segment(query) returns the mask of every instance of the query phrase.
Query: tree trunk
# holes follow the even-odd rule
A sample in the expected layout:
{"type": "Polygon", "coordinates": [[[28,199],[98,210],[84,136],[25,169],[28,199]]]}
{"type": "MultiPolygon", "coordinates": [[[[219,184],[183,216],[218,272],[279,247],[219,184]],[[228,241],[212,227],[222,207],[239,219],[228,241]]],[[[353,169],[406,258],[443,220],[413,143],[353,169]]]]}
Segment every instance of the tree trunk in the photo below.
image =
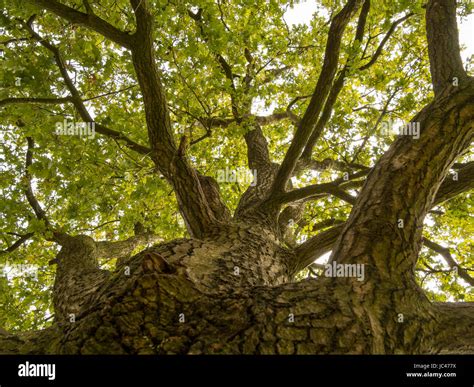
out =
{"type": "MultiPolygon", "coordinates": [[[[462,318],[455,322],[447,304],[440,307],[430,304],[413,283],[394,292],[392,286],[382,282],[376,284],[364,282],[355,290],[352,284],[337,278],[324,278],[288,283],[288,264],[294,257],[262,229],[245,226],[233,226],[217,232],[206,240],[184,239],[157,246],[141,253],[122,263],[110,277],[106,277],[98,289],[95,272],[90,283],[83,279],[79,286],[85,295],[94,288],[94,296],[76,313],[74,320],[60,319],[48,330],[16,336],[0,335],[1,354],[220,354],[298,354],[435,353],[454,346],[456,351],[472,351],[474,340],[473,332],[467,327],[474,316],[473,308],[464,307],[462,318]],[[448,323],[463,336],[457,344],[447,338],[445,328],[448,323]]],[[[67,303],[71,290],[63,289],[56,297],[67,303]]]]}

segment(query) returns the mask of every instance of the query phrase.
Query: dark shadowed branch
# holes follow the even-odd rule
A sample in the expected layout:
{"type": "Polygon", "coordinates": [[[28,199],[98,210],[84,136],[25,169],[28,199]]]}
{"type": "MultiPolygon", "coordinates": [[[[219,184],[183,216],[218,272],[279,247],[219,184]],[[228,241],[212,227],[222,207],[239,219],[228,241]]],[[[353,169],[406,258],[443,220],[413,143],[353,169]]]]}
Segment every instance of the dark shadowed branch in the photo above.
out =
{"type": "Polygon", "coordinates": [[[391,25],[389,29],[381,41],[375,52],[369,61],[365,64],[360,67],[359,66],[359,70],[365,70],[372,66],[377,60],[383,51],[385,45],[390,38],[396,29],[398,25],[402,23],[415,14],[410,12],[404,16],[394,21],[391,25]]]}
{"type": "Polygon", "coordinates": [[[0,100],[0,106],[4,106],[12,104],[64,104],[72,102],[72,97],[56,98],[22,98],[7,98],[0,100]]]}
{"type": "Polygon", "coordinates": [[[31,137],[27,137],[27,141],[28,145],[27,149],[25,167],[25,183],[26,187],[25,192],[26,197],[37,218],[45,223],[45,225],[49,227],[51,224],[47,217],[45,212],[38,201],[34,194],[31,184],[31,175],[28,169],[31,167],[33,158],[34,141],[31,137]]]}
{"type": "MultiPolygon", "coordinates": [[[[323,110],[307,143],[303,151],[302,156],[303,159],[311,159],[312,150],[327,123],[330,119],[334,104],[337,100],[338,96],[344,85],[346,75],[351,66],[351,62],[354,58],[353,54],[347,59],[346,63],[332,86],[327,99],[325,102],[323,110]]],[[[354,42],[354,44],[361,44],[364,34],[366,22],[370,9],[370,0],[365,0],[359,16],[354,42]]]]}
{"type": "Polygon", "coordinates": [[[297,129],[290,146],[280,167],[274,182],[271,196],[279,195],[285,190],[287,183],[291,176],[299,158],[310,136],[319,117],[321,110],[328,95],[336,73],[339,60],[339,56],[341,40],[347,25],[357,10],[361,5],[363,1],[355,0],[350,0],[334,18],[331,23],[328,36],[323,64],[314,93],[302,119],[297,129]]]}
{"type": "MultiPolygon", "coordinates": [[[[310,238],[295,249],[295,260],[294,267],[300,270],[323,254],[331,250],[337,240],[344,225],[343,223],[322,232],[310,238]]],[[[472,173],[473,163],[468,163],[462,169],[466,168],[465,174],[457,180],[447,179],[441,184],[432,206],[433,207],[462,193],[469,191],[474,183],[474,173],[472,173]],[[469,169],[469,174],[466,170],[469,169]]]]}
{"type": "Polygon", "coordinates": [[[341,232],[345,224],[340,224],[322,232],[310,238],[295,249],[295,258],[291,265],[293,274],[295,274],[309,265],[322,255],[330,251],[341,232]]]}
{"type": "Polygon", "coordinates": [[[474,189],[474,161],[463,165],[453,174],[448,175],[445,180],[440,187],[437,194],[436,199],[437,203],[440,203],[450,199],[464,192],[467,192],[474,189]]]}
{"type": "Polygon", "coordinates": [[[176,194],[180,210],[191,235],[200,237],[206,234],[218,220],[223,218],[222,208],[224,205],[219,196],[218,191],[212,190],[214,196],[211,201],[207,199],[202,182],[197,172],[188,162],[186,158],[187,138],[183,135],[179,149],[176,145],[173,135],[167,102],[159,71],[156,65],[153,32],[154,32],[152,8],[147,0],[131,0],[137,24],[137,28],[131,48],[133,64],[143,97],[149,140],[152,151],[152,158],[159,170],[172,185],[176,194]],[[220,205],[214,206],[215,202],[220,205]]]}
{"type": "Polygon", "coordinates": [[[434,251],[442,256],[451,269],[455,269],[458,275],[468,283],[472,286],[474,286],[474,278],[469,275],[468,271],[460,266],[452,256],[449,248],[444,247],[426,238],[423,238],[423,242],[425,246],[434,251]]]}
{"type": "Polygon", "coordinates": [[[54,0],[25,0],[28,2],[42,9],[49,11],[66,20],[74,24],[85,26],[97,32],[112,41],[126,48],[130,48],[132,37],[128,34],[111,25],[111,24],[95,15],[89,8],[87,13],[83,13],[54,0]]]}
{"type": "Polygon", "coordinates": [[[432,82],[435,94],[439,94],[446,86],[453,85],[454,77],[460,83],[467,78],[467,76],[463,66],[461,57],[456,17],[456,0],[430,0],[427,5],[426,12],[426,26],[430,67],[432,82]]]}
{"type": "MultiPolygon", "coordinates": [[[[344,85],[347,74],[351,67],[351,59],[350,57],[342,70],[341,70],[332,87],[322,113],[309,140],[304,149],[302,156],[303,159],[309,159],[311,156],[313,148],[330,118],[332,113],[333,107],[344,85]]],[[[414,14],[410,13],[403,17],[394,21],[378,47],[370,61],[366,64],[360,67],[359,70],[365,70],[369,68],[375,63],[382,52],[386,43],[398,26],[414,14]]],[[[370,4],[367,0],[364,5],[360,15],[355,40],[355,44],[362,41],[366,19],[369,9],[370,4]]]]}
{"type": "Polygon", "coordinates": [[[20,237],[20,238],[7,248],[1,251],[0,250],[0,255],[9,253],[14,251],[24,244],[27,241],[35,234],[33,233],[28,233],[21,236],[20,237]]]}

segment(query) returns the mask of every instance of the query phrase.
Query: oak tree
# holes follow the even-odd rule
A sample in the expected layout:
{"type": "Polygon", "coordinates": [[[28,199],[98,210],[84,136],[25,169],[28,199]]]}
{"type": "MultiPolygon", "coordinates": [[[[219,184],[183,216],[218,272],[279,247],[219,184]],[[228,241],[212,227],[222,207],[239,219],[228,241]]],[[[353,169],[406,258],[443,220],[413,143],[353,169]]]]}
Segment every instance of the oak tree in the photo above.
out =
{"type": "Polygon", "coordinates": [[[294,0],[9,0],[1,13],[1,183],[2,274],[0,278],[0,354],[63,354],[188,354],[461,353],[474,352],[473,257],[474,162],[469,152],[474,135],[474,79],[462,59],[456,20],[471,13],[469,1],[320,0],[309,25],[288,23],[285,17],[294,0]]]}

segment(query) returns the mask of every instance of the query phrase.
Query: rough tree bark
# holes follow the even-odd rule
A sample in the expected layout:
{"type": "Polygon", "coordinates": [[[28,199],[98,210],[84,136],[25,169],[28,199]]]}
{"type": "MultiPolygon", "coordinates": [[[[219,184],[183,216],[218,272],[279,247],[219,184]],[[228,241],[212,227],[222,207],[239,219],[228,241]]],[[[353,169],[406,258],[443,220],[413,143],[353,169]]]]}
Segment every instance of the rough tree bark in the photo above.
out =
{"type": "MultiPolygon", "coordinates": [[[[154,60],[152,38],[153,25],[148,1],[131,0],[138,26],[133,35],[125,34],[96,16],[70,9],[55,1],[28,0],[33,3],[71,22],[86,26],[130,50],[145,104],[150,148],[133,143],[104,127],[102,134],[119,138],[137,152],[148,154],[175,190],[180,208],[192,237],[159,244],[129,258],[137,239],[108,245],[85,236],[63,235],[50,223],[54,241],[62,246],[56,260],[57,272],[54,290],[55,324],[44,331],[19,334],[0,333],[0,353],[119,354],[176,354],[225,353],[242,354],[405,353],[474,352],[474,304],[432,304],[414,281],[414,269],[422,242],[423,218],[433,206],[473,187],[472,163],[461,168],[458,180],[445,179],[456,158],[468,148],[474,136],[474,82],[464,71],[459,54],[455,15],[455,0],[430,0],[426,10],[428,48],[435,98],[412,119],[420,124],[422,132],[418,140],[405,136],[398,138],[373,168],[358,175],[367,177],[357,198],[350,197],[339,183],[292,189],[289,179],[298,167],[304,149],[306,158],[328,118],[322,111],[331,92],[337,97],[341,80],[334,81],[339,58],[339,46],[347,24],[357,12],[361,12],[357,39],[361,40],[370,2],[349,0],[332,21],[321,74],[306,114],[298,123],[294,139],[281,166],[271,162],[265,138],[256,121],[249,121],[250,128],[246,136],[249,166],[258,170],[259,181],[244,194],[233,219],[219,196],[218,187],[212,178],[200,175],[186,159],[186,154],[174,142],[162,84],[154,60]],[[287,220],[296,219],[302,208],[300,201],[314,196],[333,194],[354,204],[349,219],[293,248],[284,243],[287,220]],[[294,275],[329,250],[337,263],[366,265],[364,282],[353,278],[323,278],[294,282],[294,275]],[[115,272],[106,272],[98,268],[98,258],[119,257],[115,272]],[[458,86],[453,86],[452,77],[458,77],[458,86]],[[285,203],[294,203],[289,211],[285,203]]],[[[37,216],[47,219],[29,187],[27,194],[37,216]]],[[[77,90],[70,83],[71,101],[78,110],[84,110],[77,90]]],[[[235,106],[235,118],[246,124],[246,111],[239,112],[235,106]]],[[[50,46],[58,61],[61,67],[60,55],[50,46]]]]}

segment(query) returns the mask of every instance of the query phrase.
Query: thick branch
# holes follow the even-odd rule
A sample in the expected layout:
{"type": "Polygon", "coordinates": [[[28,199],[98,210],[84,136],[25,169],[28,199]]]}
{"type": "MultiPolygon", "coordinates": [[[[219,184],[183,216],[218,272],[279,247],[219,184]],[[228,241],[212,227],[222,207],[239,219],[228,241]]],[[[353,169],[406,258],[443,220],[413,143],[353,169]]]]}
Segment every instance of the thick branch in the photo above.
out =
{"type": "MultiPolygon", "coordinates": [[[[350,63],[352,58],[350,58],[345,66],[341,71],[333,85],[331,91],[325,104],[323,111],[307,144],[301,157],[308,160],[311,156],[313,148],[330,118],[332,113],[333,107],[343,87],[347,72],[350,68],[350,63]]],[[[375,63],[382,52],[384,46],[398,25],[413,15],[413,13],[410,13],[405,16],[393,22],[387,33],[382,40],[375,53],[369,62],[358,69],[360,70],[365,70],[372,66],[375,63]]],[[[370,2],[365,2],[360,16],[356,35],[355,42],[361,42],[361,41],[370,2]]]]}
{"type": "MultiPolygon", "coordinates": [[[[241,118],[245,120],[255,120],[256,123],[262,126],[272,124],[283,120],[288,119],[292,120],[293,122],[298,121],[298,117],[290,112],[284,111],[286,112],[276,112],[272,114],[266,116],[244,115],[241,118]]],[[[202,117],[197,119],[203,126],[207,128],[222,127],[224,128],[237,121],[235,118],[208,117],[202,117]]]]}
{"type": "Polygon", "coordinates": [[[474,278],[470,276],[467,270],[459,266],[459,265],[452,256],[450,252],[449,248],[444,247],[426,238],[423,238],[423,243],[429,248],[442,256],[447,263],[451,269],[456,269],[458,275],[468,283],[472,286],[474,286],[474,278]]]}
{"type": "Polygon", "coordinates": [[[295,254],[295,258],[291,265],[291,271],[293,275],[302,270],[307,266],[314,262],[317,258],[331,250],[335,241],[337,240],[345,224],[340,224],[322,232],[312,237],[303,243],[294,250],[295,254]]]}
{"type": "Polygon", "coordinates": [[[31,176],[28,168],[32,165],[34,142],[31,137],[27,137],[28,148],[27,149],[25,167],[25,183],[26,187],[25,192],[26,197],[36,216],[39,220],[43,220],[46,226],[50,226],[50,223],[47,217],[45,212],[36,198],[33,191],[31,184],[31,176]]]}
{"type": "Polygon", "coordinates": [[[426,27],[431,76],[435,94],[438,94],[446,87],[453,84],[453,78],[457,77],[459,82],[466,79],[467,75],[463,67],[460,50],[456,18],[456,0],[430,0],[427,5],[426,14],[426,27]]]}
{"type": "Polygon", "coordinates": [[[457,92],[437,98],[416,115],[411,122],[417,123],[421,129],[421,134],[418,139],[407,136],[400,136],[390,147],[377,163],[369,175],[356,201],[346,225],[333,251],[331,259],[336,262],[365,264],[375,268],[369,276],[390,282],[394,286],[400,286],[413,277],[413,269],[418,258],[421,245],[423,221],[433,203],[438,190],[454,161],[468,149],[474,136],[474,82],[470,82],[458,88],[457,92]]]}
{"type": "MultiPolygon", "coordinates": [[[[254,176],[254,181],[241,197],[234,216],[238,219],[246,214],[248,210],[252,208],[266,198],[276,175],[277,165],[271,162],[268,147],[268,143],[261,129],[257,124],[249,122],[245,122],[242,124],[247,126],[249,130],[244,136],[247,146],[247,152],[248,164],[254,176]]],[[[265,223],[267,214],[264,216],[260,215],[256,217],[265,223]]]]}
{"type": "Polygon", "coordinates": [[[257,126],[256,128],[249,131],[244,135],[247,146],[247,154],[248,162],[250,169],[255,169],[258,171],[264,168],[268,168],[271,163],[268,147],[268,143],[260,127],[257,126]]]}
{"type": "Polygon", "coordinates": [[[32,165],[33,157],[34,141],[31,137],[27,137],[28,148],[27,149],[25,165],[25,176],[24,181],[26,186],[25,191],[25,195],[37,218],[43,221],[48,231],[52,231],[52,237],[46,239],[61,244],[64,239],[68,237],[68,235],[62,232],[55,229],[52,224],[47,217],[45,212],[38,201],[33,191],[31,184],[31,175],[28,168],[32,165]]]}
{"type": "Polygon", "coordinates": [[[42,104],[63,104],[72,102],[72,97],[65,97],[63,98],[6,98],[0,101],[0,106],[3,106],[11,104],[37,104],[35,103],[42,104]]]}
{"type": "Polygon", "coordinates": [[[6,331],[0,328],[0,355],[43,355],[48,354],[54,351],[51,345],[53,339],[58,337],[59,333],[60,333],[57,327],[52,327],[39,331],[34,331],[15,334],[6,331]]]}
{"type": "Polygon", "coordinates": [[[327,124],[330,118],[332,113],[333,107],[344,85],[345,78],[347,70],[347,66],[342,69],[332,87],[328,97],[325,103],[323,111],[320,118],[319,118],[311,135],[303,151],[302,155],[302,159],[310,159],[314,145],[315,145],[321,135],[323,130],[327,124]]]}
{"type": "Polygon", "coordinates": [[[308,107],[300,123],[290,146],[280,167],[272,189],[274,196],[284,191],[287,181],[291,176],[298,160],[312,132],[317,121],[322,108],[330,90],[337,68],[339,58],[340,46],[343,34],[347,25],[354,14],[363,2],[359,0],[350,0],[338,14],[334,17],[330,27],[326,46],[323,66],[314,92],[308,107]]]}
{"type": "Polygon", "coordinates": [[[332,183],[324,183],[312,185],[291,191],[284,194],[279,197],[277,197],[276,201],[281,204],[289,203],[311,197],[315,195],[326,194],[330,194],[339,198],[345,201],[350,204],[354,204],[356,198],[348,194],[343,190],[336,184],[332,183]]]}
{"type": "Polygon", "coordinates": [[[0,255],[12,252],[13,251],[20,247],[22,245],[34,235],[34,233],[28,233],[24,235],[23,235],[16,241],[10,246],[7,249],[0,251],[0,255]]]}
{"type": "Polygon", "coordinates": [[[341,187],[342,184],[347,183],[359,178],[367,175],[370,171],[370,169],[366,169],[347,176],[347,178],[339,178],[329,183],[324,183],[311,185],[293,190],[282,194],[274,198],[274,203],[283,204],[322,194],[331,194],[351,204],[354,203],[355,198],[345,193],[341,187]]]}
{"type": "Polygon", "coordinates": [[[155,62],[155,54],[153,34],[153,18],[151,6],[147,0],[130,0],[136,15],[137,29],[132,46],[132,55],[133,63],[143,97],[150,145],[152,149],[152,158],[155,164],[160,171],[172,185],[177,196],[179,207],[191,235],[199,237],[203,236],[220,217],[216,209],[211,208],[206,198],[197,173],[188,163],[185,156],[186,147],[186,138],[182,138],[180,149],[177,148],[173,137],[170,118],[164,90],[159,72],[155,62]]]}
{"type": "MultiPolygon", "coordinates": [[[[151,149],[136,143],[125,136],[100,124],[96,124],[95,128],[97,132],[117,140],[123,140],[129,148],[143,154],[150,155],[160,171],[173,184],[178,195],[178,201],[181,209],[185,214],[185,220],[191,232],[196,235],[200,234],[213,215],[206,206],[206,202],[196,172],[189,167],[182,156],[178,157],[176,148],[171,132],[171,127],[164,94],[153,58],[151,27],[151,16],[141,8],[146,4],[142,2],[140,7],[136,3],[137,18],[144,23],[139,23],[132,51],[139,81],[145,101],[145,108],[147,119],[148,134],[150,139],[151,149]],[[188,187],[197,187],[198,195],[189,195],[196,192],[190,191],[188,187]],[[193,210],[192,202],[199,203],[193,210]],[[140,39],[142,33],[148,39],[140,39]],[[181,182],[180,187],[176,188],[177,182],[181,182]],[[177,171],[183,172],[179,177],[177,171]],[[188,198],[183,198],[187,194],[188,198]]],[[[30,20],[25,26],[33,37],[52,53],[76,108],[84,121],[93,121],[83,102],[79,93],[68,73],[58,49],[44,39],[32,29],[30,20]]]]}
{"type": "Polygon", "coordinates": [[[26,0],[26,1],[39,7],[39,8],[47,10],[72,23],[85,26],[97,32],[112,41],[126,48],[130,48],[131,44],[132,36],[118,29],[99,17],[92,13],[83,13],[54,0],[26,0]]]}
{"type": "Polygon", "coordinates": [[[473,327],[474,317],[474,303],[470,302],[461,302],[457,303],[434,303],[437,313],[438,329],[435,335],[435,342],[441,354],[470,354],[474,353],[474,331],[473,327]]]}
{"type": "Polygon", "coordinates": [[[347,172],[353,170],[370,170],[370,168],[366,166],[361,164],[335,160],[330,158],[326,158],[322,161],[311,159],[300,159],[296,168],[295,171],[296,172],[302,171],[308,169],[318,171],[324,171],[330,169],[330,170],[345,171],[347,172]]]}
{"type": "Polygon", "coordinates": [[[103,258],[112,259],[116,258],[118,259],[127,257],[140,245],[159,242],[163,240],[159,236],[152,234],[146,233],[144,234],[136,235],[127,239],[127,240],[111,242],[109,241],[100,241],[96,242],[97,251],[96,253],[99,258],[103,258]]]}
{"type": "Polygon", "coordinates": [[[454,197],[461,193],[469,191],[474,189],[474,161],[466,164],[462,167],[458,169],[454,175],[448,175],[445,179],[437,193],[436,200],[437,204],[441,203],[454,197]]]}
{"type": "MultiPolygon", "coordinates": [[[[309,139],[303,151],[302,158],[310,159],[311,157],[312,150],[327,123],[330,119],[333,107],[338,97],[338,96],[344,85],[346,74],[350,67],[350,63],[354,57],[349,57],[343,69],[342,69],[332,87],[328,97],[325,103],[323,111],[320,118],[318,120],[314,130],[309,139]]],[[[355,40],[355,44],[361,44],[363,37],[367,18],[370,8],[370,0],[365,0],[360,13],[357,26],[355,40]]]]}
{"type": "MultiPolygon", "coordinates": [[[[301,270],[323,254],[331,250],[336,242],[344,225],[344,223],[316,235],[304,242],[295,251],[296,253],[294,266],[296,270],[301,270]]],[[[432,204],[431,208],[439,204],[473,188],[474,182],[474,175],[473,170],[474,166],[474,162],[465,165],[462,169],[466,169],[461,179],[461,172],[458,181],[450,179],[445,179],[440,188],[432,204]]]]}

